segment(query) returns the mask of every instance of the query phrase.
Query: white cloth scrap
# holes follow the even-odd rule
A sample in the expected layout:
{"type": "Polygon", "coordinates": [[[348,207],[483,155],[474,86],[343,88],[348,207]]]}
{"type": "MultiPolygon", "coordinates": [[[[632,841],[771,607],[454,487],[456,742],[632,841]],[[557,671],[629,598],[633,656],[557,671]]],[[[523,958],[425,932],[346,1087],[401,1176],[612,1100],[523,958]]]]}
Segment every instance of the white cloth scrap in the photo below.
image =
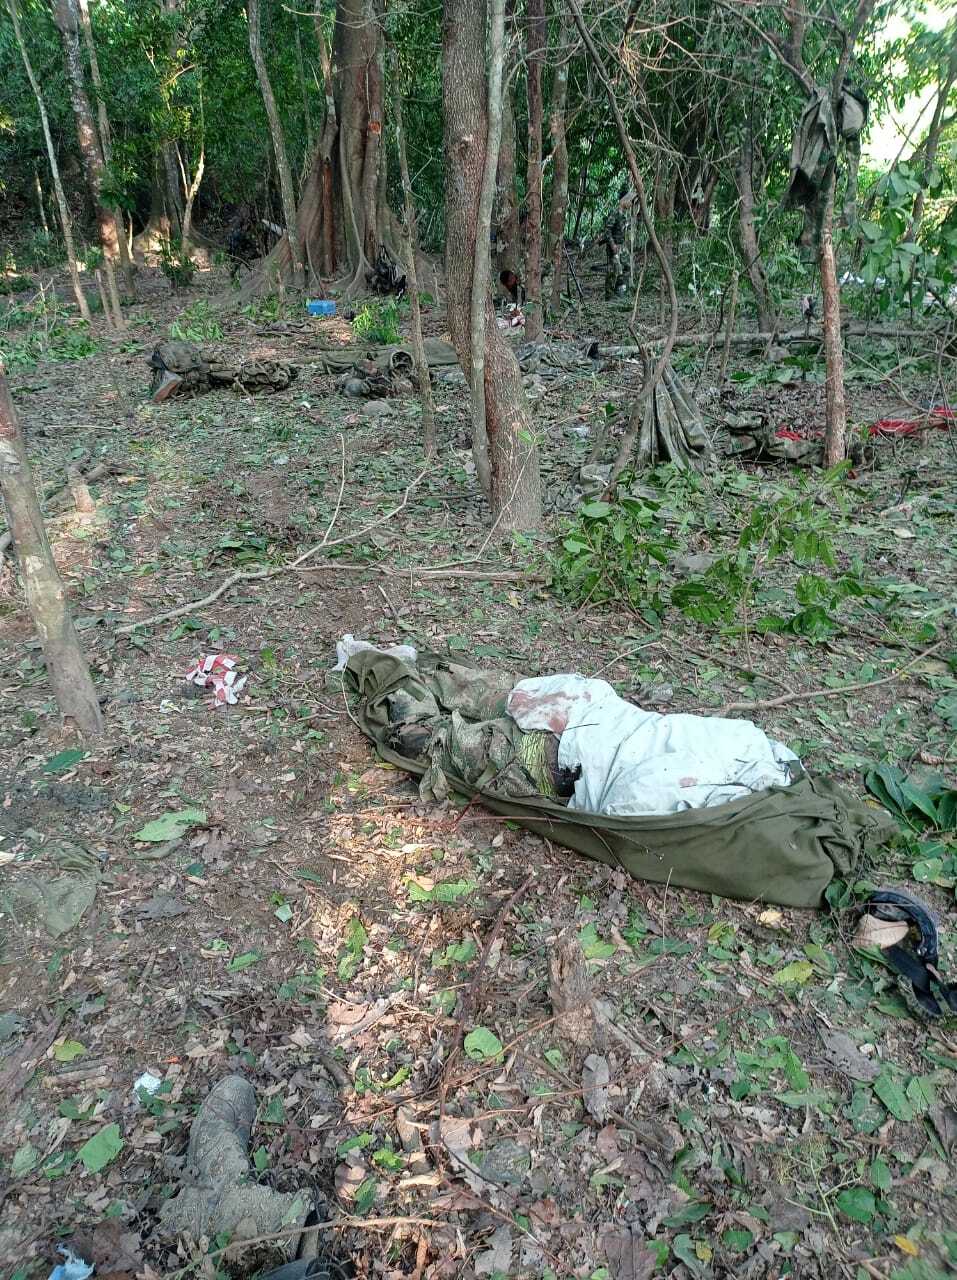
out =
{"type": "Polygon", "coordinates": [[[661,815],[722,804],[771,786],[787,786],[793,780],[792,765],[800,763],[797,756],[750,721],[646,711],[622,699],[607,682],[571,673],[521,681],[511,690],[507,710],[523,731],[548,730],[560,736],[558,765],[582,770],[568,808],[607,815],[661,815]]]}
{"type": "Polygon", "coordinates": [[[416,648],[410,645],[400,644],[388,647],[380,647],[370,642],[356,639],[351,633],[347,633],[336,644],[337,663],[331,670],[336,671],[343,671],[350,657],[359,652],[370,651],[394,657],[408,662],[416,663],[418,654],[416,648]]]}

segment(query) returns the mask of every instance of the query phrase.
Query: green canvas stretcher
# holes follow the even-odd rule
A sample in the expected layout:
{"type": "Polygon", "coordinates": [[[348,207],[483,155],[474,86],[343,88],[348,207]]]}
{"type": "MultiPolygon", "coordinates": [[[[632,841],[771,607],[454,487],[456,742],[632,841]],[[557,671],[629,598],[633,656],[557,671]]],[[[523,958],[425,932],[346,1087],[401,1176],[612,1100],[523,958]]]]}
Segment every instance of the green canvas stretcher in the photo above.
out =
{"type": "Polygon", "coordinates": [[[440,655],[420,653],[417,665],[370,650],[351,656],[343,674],[347,686],[358,696],[357,721],[383,759],[412,775],[431,780],[438,769],[452,790],[468,796],[481,796],[484,806],[551,840],[602,863],[621,868],[636,879],[690,888],[730,898],[811,909],[822,907],[824,891],[833,878],[853,876],[866,849],[888,838],[896,828],[884,812],[853,801],[837,784],[804,773],[788,787],[772,787],[723,805],[662,816],[608,816],[573,810],[539,795],[510,795],[504,791],[501,763],[482,772],[478,761],[472,768],[474,783],[457,774],[451,763],[462,758],[450,744],[457,723],[469,726],[471,740],[485,732],[501,757],[502,743],[520,732],[505,711],[506,693],[521,677],[481,669],[440,655]],[[420,719],[424,708],[432,707],[443,758],[426,761],[402,755],[387,744],[399,705],[420,719]]]}

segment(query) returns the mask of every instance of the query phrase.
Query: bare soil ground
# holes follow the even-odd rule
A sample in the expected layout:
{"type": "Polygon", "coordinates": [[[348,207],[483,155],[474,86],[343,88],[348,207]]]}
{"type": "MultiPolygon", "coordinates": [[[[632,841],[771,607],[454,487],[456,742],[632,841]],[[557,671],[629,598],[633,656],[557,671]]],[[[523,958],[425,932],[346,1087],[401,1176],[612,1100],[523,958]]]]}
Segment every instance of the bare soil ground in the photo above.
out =
{"type": "MultiPolygon", "coordinates": [[[[423,805],[413,782],[375,760],[330,669],[341,634],[448,650],[528,675],[566,670],[600,675],[657,710],[714,712],[724,704],[828,687],[829,695],[756,711],[759,724],[861,797],[868,769],[885,760],[954,778],[957,699],[953,633],[957,430],[875,442],[838,497],[815,479],[806,493],[831,521],[841,572],[856,571],[882,593],[842,602],[826,637],[692,621],[680,612],[563,596],[560,534],[579,501],[575,483],[597,421],[620,431],[636,365],[547,386],[535,403],[550,514],[544,532],[511,545],[492,544],[468,464],[467,393],[439,387],[440,452],[398,514],[298,569],[238,585],[210,605],[128,635],[118,628],[203,598],[238,568],[281,565],[321,538],[359,531],[398,505],[422,466],[417,402],[403,397],[373,420],[309,365],[323,348],[352,341],[348,323],[222,309],[224,280],[210,276],[179,297],[147,273],[123,339],[97,334],[91,355],[20,362],[12,381],[41,491],[61,480],[70,461],[116,464],[95,490],[93,519],[50,506],[49,528],[107,712],[106,736],[69,755],[11,565],[0,584],[0,877],[53,876],[65,845],[93,856],[96,898],[75,928],[55,939],[28,915],[4,912],[0,966],[0,1258],[7,1276],[46,1277],[65,1242],[111,1276],[246,1276],[279,1257],[272,1243],[223,1253],[224,1238],[170,1239],[157,1230],[159,1206],[180,1186],[190,1122],[214,1081],[241,1071],[258,1089],[254,1177],[318,1197],[323,1218],[343,1221],[322,1237],[347,1274],[393,1276],[862,1276],[928,1279],[957,1270],[953,1160],[957,1138],[957,1031],[918,1018],[888,969],[850,946],[851,912],[803,913],[638,883],[465,804],[423,805]],[[150,349],[197,299],[208,301],[230,356],[280,356],[302,367],[290,391],[251,400],[226,392],[154,406],[145,403],[150,349]],[[238,706],[215,709],[181,679],[200,654],[234,653],[250,681],[238,706]],[[556,1017],[556,971],[610,1017],[572,1027],[556,1017]],[[202,815],[165,841],[138,839],[147,823],[192,807],[202,815]],[[147,1070],[165,1082],[152,1101],[134,1095],[134,1081],[147,1070]],[[422,571],[449,563],[487,577],[428,578],[422,571]],[[902,678],[843,695],[841,684],[874,681],[906,665],[902,678]]],[[[681,558],[730,550],[754,506],[799,492],[793,471],[728,463],[698,488],[665,473],[639,480],[658,494],[675,551],[664,571],[663,592],[688,575],[681,558]]],[[[955,834],[912,823],[858,882],[908,885],[941,915],[944,970],[955,974],[955,834]]],[[[823,386],[796,373],[790,384],[761,381],[767,366],[736,351],[737,382],[720,397],[697,352],[681,358],[715,429],[726,411],[758,406],[802,430],[822,426],[823,386]]],[[[879,370],[849,383],[855,428],[952,397],[938,366],[868,347],[857,366],[879,370]]],[[[798,568],[787,558],[759,566],[752,612],[792,604],[798,568]]],[[[628,313],[597,305],[564,321],[567,336],[622,337],[628,313]]],[[[27,332],[27,326],[3,334],[7,359],[27,332]]]]}

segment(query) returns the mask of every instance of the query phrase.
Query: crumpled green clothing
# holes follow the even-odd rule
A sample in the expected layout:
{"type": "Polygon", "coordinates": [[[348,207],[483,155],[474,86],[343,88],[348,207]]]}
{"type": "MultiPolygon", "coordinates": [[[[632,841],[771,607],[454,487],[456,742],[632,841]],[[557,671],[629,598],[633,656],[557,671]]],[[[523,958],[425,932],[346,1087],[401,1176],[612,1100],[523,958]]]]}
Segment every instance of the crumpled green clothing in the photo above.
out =
{"type": "Polygon", "coordinates": [[[44,862],[51,865],[38,865],[35,870],[28,864],[7,877],[0,891],[0,907],[17,922],[37,921],[52,938],[59,938],[76,926],[94,901],[100,877],[99,864],[95,856],[80,846],[63,841],[58,847],[44,849],[44,862]]]}
{"type": "Polygon", "coordinates": [[[421,654],[417,665],[369,650],[351,657],[343,678],[359,698],[357,721],[383,759],[420,778],[440,769],[445,786],[470,796],[480,795],[486,807],[596,861],[618,867],[640,880],[673,884],[727,897],[804,908],[820,908],[827,885],[835,876],[850,877],[867,847],[889,837],[895,828],[886,814],[853,801],[837,784],[804,774],[789,786],[764,790],[724,805],[663,816],[607,816],[572,810],[539,794],[504,794],[503,787],[513,762],[508,759],[509,742],[517,750],[518,727],[504,712],[505,697],[520,677],[476,668],[432,654],[421,654]],[[467,719],[494,720],[494,727],[480,726],[491,749],[482,760],[469,753],[468,766],[473,782],[456,772],[455,752],[467,741],[462,737],[427,761],[406,757],[387,744],[401,713],[412,705],[437,717],[436,728],[460,734],[467,719]],[[483,762],[488,776],[473,771],[483,762]]]}

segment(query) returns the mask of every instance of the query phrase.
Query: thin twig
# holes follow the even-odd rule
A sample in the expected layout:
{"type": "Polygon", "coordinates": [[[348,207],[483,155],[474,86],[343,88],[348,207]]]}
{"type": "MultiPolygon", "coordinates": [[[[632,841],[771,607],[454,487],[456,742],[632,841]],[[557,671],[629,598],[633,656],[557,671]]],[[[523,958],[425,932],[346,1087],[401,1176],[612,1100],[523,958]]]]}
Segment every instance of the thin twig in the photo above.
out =
{"type": "Polygon", "coordinates": [[[770,709],[798,702],[873,688],[898,680],[909,670],[944,646],[947,640],[943,639],[926,649],[904,665],[888,675],[872,681],[854,683],[837,687],[821,688],[809,691],[785,694],[775,698],[752,702],[737,702],[726,704],[716,714],[722,718],[733,712],[740,711],[749,712],[770,709]]]}
{"type": "Polygon", "coordinates": [[[384,524],[405,508],[412,492],[426,474],[424,469],[415,478],[406,489],[400,502],[381,517],[360,529],[333,540],[323,540],[307,550],[292,561],[276,567],[239,571],[228,578],[215,590],[204,597],[158,615],[130,623],[116,629],[116,634],[128,634],[141,627],[154,626],[207,606],[213,603],[234,586],[241,582],[264,580],[283,574],[295,569],[322,550],[354,541],[384,524]]]}

